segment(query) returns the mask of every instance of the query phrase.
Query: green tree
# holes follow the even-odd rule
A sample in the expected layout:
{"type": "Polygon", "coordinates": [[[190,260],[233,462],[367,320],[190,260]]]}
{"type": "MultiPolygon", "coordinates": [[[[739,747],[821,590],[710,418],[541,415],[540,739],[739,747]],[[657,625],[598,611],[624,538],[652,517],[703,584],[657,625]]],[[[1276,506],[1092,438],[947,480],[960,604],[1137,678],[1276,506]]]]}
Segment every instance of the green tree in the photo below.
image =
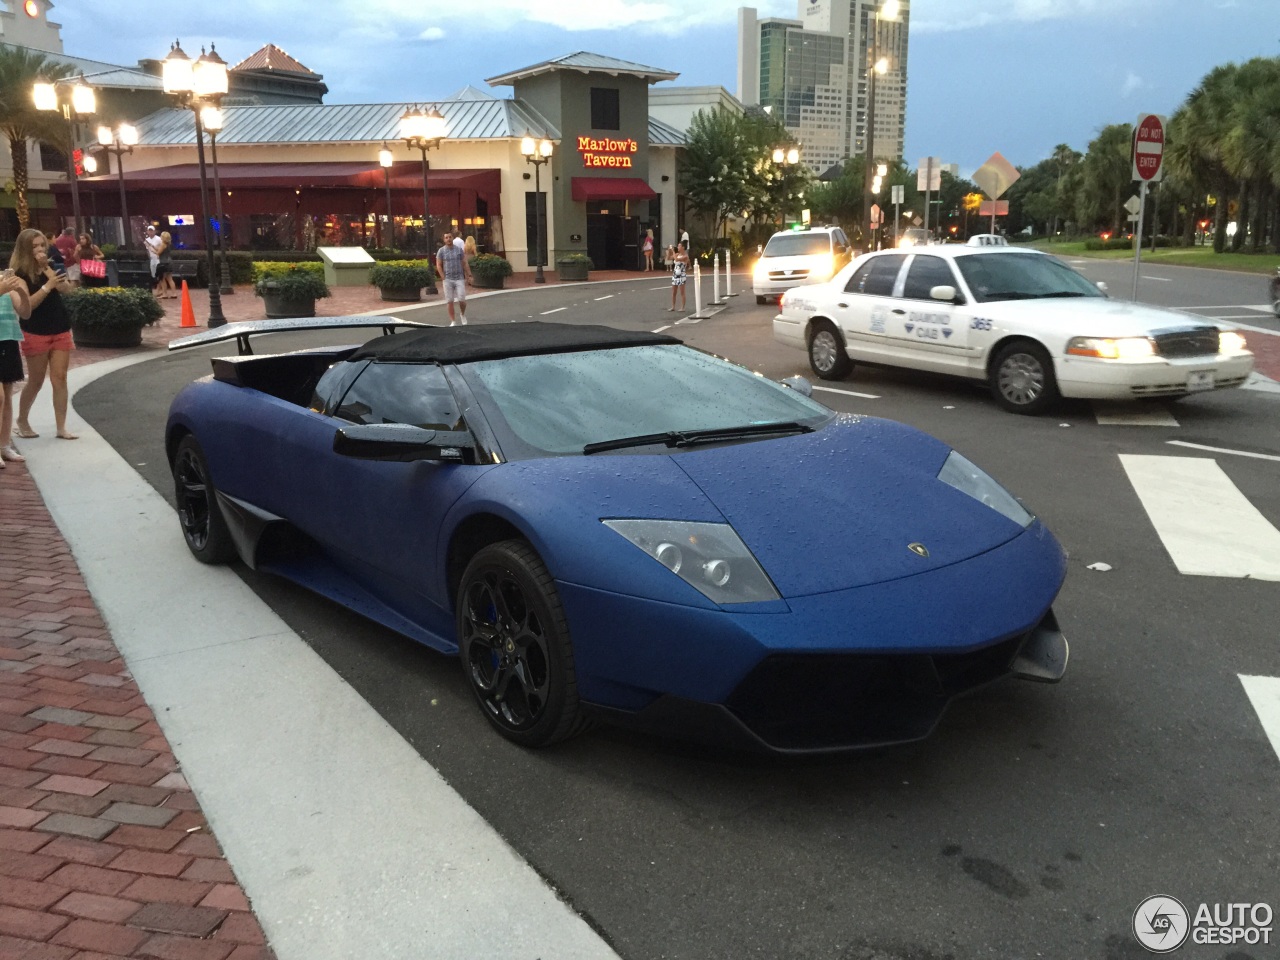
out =
{"type": "Polygon", "coordinates": [[[40,54],[26,49],[0,43],[0,129],[9,141],[13,170],[17,213],[20,230],[30,226],[30,213],[27,195],[29,186],[28,140],[37,140],[57,145],[65,151],[71,149],[64,123],[58,114],[36,110],[32,97],[32,86],[39,81],[48,82],[66,77],[72,72],[68,65],[50,61],[40,54]]]}
{"type": "Polygon", "coordinates": [[[1105,127],[1090,144],[1082,163],[1082,176],[1077,196],[1077,208],[1083,221],[1093,228],[1107,223],[1113,235],[1120,233],[1126,215],[1123,204],[1132,185],[1131,144],[1133,129],[1131,124],[1114,124],[1105,127]]]}

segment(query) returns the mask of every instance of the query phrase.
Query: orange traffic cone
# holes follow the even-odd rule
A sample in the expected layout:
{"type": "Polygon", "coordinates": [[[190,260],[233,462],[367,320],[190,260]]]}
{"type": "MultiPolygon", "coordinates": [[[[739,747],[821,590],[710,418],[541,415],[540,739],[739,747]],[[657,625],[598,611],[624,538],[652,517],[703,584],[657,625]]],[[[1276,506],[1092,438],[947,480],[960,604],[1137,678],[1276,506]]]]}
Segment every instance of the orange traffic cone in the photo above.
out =
{"type": "Polygon", "coordinates": [[[184,328],[197,326],[193,308],[191,303],[187,281],[184,278],[182,282],[181,305],[181,321],[180,326],[184,328]]]}

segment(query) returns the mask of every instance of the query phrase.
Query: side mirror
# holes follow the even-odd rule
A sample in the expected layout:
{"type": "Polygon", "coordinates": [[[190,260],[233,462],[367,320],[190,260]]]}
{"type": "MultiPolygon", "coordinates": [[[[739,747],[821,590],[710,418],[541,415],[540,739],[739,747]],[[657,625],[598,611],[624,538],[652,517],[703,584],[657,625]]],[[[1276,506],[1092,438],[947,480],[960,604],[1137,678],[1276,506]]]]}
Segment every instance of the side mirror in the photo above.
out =
{"type": "Polygon", "coordinates": [[[457,463],[475,463],[474,441],[467,431],[437,431],[406,424],[353,424],[339,429],[334,436],[333,451],[339,455],[358,459],[397,462],[434,461],[457,463]]]}
{"type": "Polygon", "coordinates": [[[813,390],[811,383],[804,377],[799,375],[786,378],[780,381],[783,385],[807,397],[811,397],[813,390]]]}
{"type": "Polygon", "coordinates": [[[1104,293],[1108,293],[1108,286],[1105,281],[1099,281],[1095,284],[1099,290],[1104,293]]]}
{"type": "Polygon", "coordinates": [[[931,288],[930,293],[930,298],[939,301],[953,303],[957,302],[957,288],[952,285],[938,285],[931,288]]]}

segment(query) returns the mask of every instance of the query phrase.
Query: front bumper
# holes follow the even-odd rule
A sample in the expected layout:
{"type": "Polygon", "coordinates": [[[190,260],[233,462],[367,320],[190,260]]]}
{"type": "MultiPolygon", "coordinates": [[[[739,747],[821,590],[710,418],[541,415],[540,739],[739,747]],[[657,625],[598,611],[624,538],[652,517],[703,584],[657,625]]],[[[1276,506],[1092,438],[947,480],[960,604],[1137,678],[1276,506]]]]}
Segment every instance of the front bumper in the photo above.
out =
{"type": "Polygon", "coordinates": [[[1056,371],[1059,390],[1066,397],[1092,399],[1129,399],[1145,397],[1181,396],[1194,392],[1242,386],[1255,366],[1252,353],[1244,353],[1173,359],[1158,357],[1129,361],[1066,356],[1058,359],[1056,371]],[[1206,373],[1212,375],[1212,386],[1206,389],[1201,381],[1206,373]]]}
{"type": "Polygon", "coordinates": [[[571,584],[558,584],[573,640],[580,695],[586,703],[617,720],[688,739],[780,753],[829,752],[904,742],[927,736],[953,697],[1010,674],[1056,681],[1066,668],[1066,647],[1049,608],[1065,577],[1065,557],[1053,537],[1038,522],[1013,540],[978,557],[914,577],[771,604],[766,612],[694,609],[602,592],[571,584]]]}

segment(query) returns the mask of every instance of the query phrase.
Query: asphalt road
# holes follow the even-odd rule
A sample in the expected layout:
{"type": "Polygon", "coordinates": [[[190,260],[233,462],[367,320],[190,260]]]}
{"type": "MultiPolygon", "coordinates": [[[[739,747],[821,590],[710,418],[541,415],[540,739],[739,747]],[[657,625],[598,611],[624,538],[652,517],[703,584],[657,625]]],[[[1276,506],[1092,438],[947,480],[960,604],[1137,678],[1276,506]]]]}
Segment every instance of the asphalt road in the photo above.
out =
{"type": "MultiPolygon", "coordinates": [[[[848,381],[814,395],[835,408],[900,419],[935,434],[990,471],[1044,519],[1070,553],[1070,573],[1055,609],[1072,646],[1071,670],[1059,686],[1004,682],[954,705],[933,737],[918,745],[822,761],[778,761],[714,753],[603,727],[550,751],[523,752],[492,733],[474,706],[457,665],[288,584],[241,568],[240,575],[494,826],[627,960],[746,958],[933,960],[990,957],[1133,958],[1147,956],[1129,931],[1134,908],[1149,894],[1168,893],[1187,903],[1267,902],[1280,910],[1280,764],[1238,675],[1280,677],[1280,588],[1272,581],[1180,574],[1126,472],[1120,455],[1211,458],[1268,522],[1280,527],[1280,462],[1169,446],[1171,439],[1280,457],[1280,395],[1238,391],[1153,406],[1174,416],[1178,426],[1104,426],[1089,404],[1069,404],[1046,418],[1003,414],[979,387],[924,374],[858,368],[848,381]]],[[[168,401],[182,384],[208,371],[208,348],[140,364],[98,381],[77,395],[76,408],[156,488],[172,499],[160,438],[168,401]]],[[[674,322],[661,276],[616,284],[550,288],[473,301],[469,315],[478,323],[540,318],[654,329],[674,322]]],[[[675,325],[676,335],[775,377],[808,372],[804,355],[772,343],[769,309],[741,295],[713,319],[675,325]]],[[[1260,279],[1155,269],[1170,281],[1144,283],[1143,298],[1185,307],[1261,303],[1260,279]]],[[[1276,956],[1272,947],[1182,947],[1179,956],[1240,959],[1276,956]]],[[[1125,293],[1123,266],[1096,261],[1084,272],[1125,293]]],[[[293,335],[277,338],[282,349],[325,340],[293,335]]]]}

